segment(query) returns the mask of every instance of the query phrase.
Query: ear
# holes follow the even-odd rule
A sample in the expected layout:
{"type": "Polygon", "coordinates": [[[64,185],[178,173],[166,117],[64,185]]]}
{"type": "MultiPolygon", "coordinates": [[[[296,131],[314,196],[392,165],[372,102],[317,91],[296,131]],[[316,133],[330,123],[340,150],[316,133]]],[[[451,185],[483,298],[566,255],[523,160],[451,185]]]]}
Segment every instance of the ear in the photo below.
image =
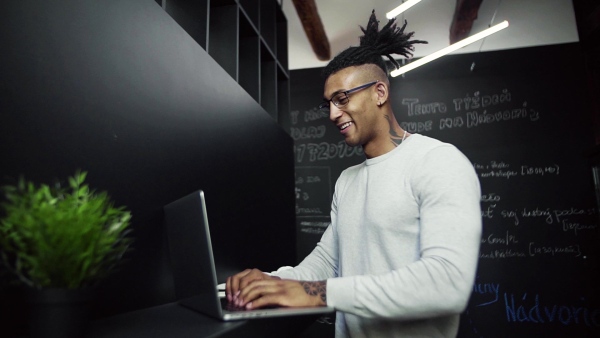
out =
{"type": "Polygon", "coordinates": [[[383,104],[387,102],[389,95],[388,86],[383,82],[379,82],[375,84],[376,88],[376,96],[377,94],[376,100],[378,106],[382,106],[383,104]]]}

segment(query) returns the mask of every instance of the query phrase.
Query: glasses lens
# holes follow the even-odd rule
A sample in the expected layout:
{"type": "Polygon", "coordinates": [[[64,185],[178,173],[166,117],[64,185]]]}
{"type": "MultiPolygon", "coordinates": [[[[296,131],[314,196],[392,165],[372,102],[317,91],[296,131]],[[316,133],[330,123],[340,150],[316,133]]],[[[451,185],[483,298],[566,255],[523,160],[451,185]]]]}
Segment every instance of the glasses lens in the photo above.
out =
{"type": "Polygon", "coordinates": [[[349,102],[348,96],[344,93],[339,93],[339,94],[335,96],[332,100],[336,107],[341,107],[345,105],[349,102]]]}
{"type": "Polygon", "coordinates": [[[318,106],[318,109],[321,111],[329,112],[330,102],[324,102],[322,103],[318,106]]]}

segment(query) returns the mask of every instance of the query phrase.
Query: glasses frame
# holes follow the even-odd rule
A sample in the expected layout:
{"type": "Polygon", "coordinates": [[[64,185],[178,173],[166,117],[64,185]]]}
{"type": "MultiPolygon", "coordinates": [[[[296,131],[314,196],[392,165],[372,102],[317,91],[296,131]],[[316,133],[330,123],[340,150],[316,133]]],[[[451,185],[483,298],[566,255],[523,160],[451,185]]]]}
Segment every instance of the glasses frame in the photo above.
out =
{"type": "Polygon", "coordinates": [[[376,80],[348,90],[337,93],[334,94],[330,99],[323,102],[318,106],[319,110],[329,110],[330,108],[330,104],[332,103],[337,107],[339,108],[344,106],[348,104],[349,102],[349,98],[348,94],[350,94],[356,92],[374,85],[380,81],[376,80]],[[339,105],[340,100],[336,100],[339,102],[332,101],[337,97],[340,97],[340,95],[342,95],[346,97],[347,101],[346,103],[339,105]]]}

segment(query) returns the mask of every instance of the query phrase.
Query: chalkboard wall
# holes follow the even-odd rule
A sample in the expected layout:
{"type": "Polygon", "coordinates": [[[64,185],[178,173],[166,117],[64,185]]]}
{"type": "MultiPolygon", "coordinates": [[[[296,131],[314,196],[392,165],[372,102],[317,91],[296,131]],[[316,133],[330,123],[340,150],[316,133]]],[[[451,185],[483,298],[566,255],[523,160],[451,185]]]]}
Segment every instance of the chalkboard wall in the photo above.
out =
{"type": "MultiPolygon", "coordinates": [[[[589,95],[584,84],[578,43],[512,50],[448,56],[391,80],[391,101],[394,112],[402,127],[412,133],[420,133],[456,145],[472,162],[482,185],[481,205],[483,226],[478,272],[469,306],[462,317],[459,337],[514,337],[532,336],[557,337],[595,335],[600,334],[599,269],[598,211],[595,202],[592,173],[585,154],[594,144],[587,104],[589,95]]],[[[348,147],[326,115],[321,114],[315,109],[322,99],[323,82],[319,69],[293,70],[291,86],[292,107],[289,131],[295,141],[297,234],[299,260],[309,253],[330,221],[329,212],[335,181],[344,168],[364,161],[362,149],[348,147]]]]}

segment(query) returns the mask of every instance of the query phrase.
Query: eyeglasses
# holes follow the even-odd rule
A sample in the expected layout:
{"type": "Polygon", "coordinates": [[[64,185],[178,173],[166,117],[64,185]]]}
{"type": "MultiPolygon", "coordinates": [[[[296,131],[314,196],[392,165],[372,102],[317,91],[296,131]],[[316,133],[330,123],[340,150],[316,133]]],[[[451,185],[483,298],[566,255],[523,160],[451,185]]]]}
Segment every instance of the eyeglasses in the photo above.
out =
{"type": "Polygon", "coordinates": [[[344,106],[349,103],[349,99],[348,95],[355,92],[369,87],[377,83],[379,81],[374,81],[339,93],[333,95],[330,100],[326,100],[318,106],[319,110],[324,111],[329,111],[330,107],[330,103],[332,103],[339,108],[344,106]]]}

